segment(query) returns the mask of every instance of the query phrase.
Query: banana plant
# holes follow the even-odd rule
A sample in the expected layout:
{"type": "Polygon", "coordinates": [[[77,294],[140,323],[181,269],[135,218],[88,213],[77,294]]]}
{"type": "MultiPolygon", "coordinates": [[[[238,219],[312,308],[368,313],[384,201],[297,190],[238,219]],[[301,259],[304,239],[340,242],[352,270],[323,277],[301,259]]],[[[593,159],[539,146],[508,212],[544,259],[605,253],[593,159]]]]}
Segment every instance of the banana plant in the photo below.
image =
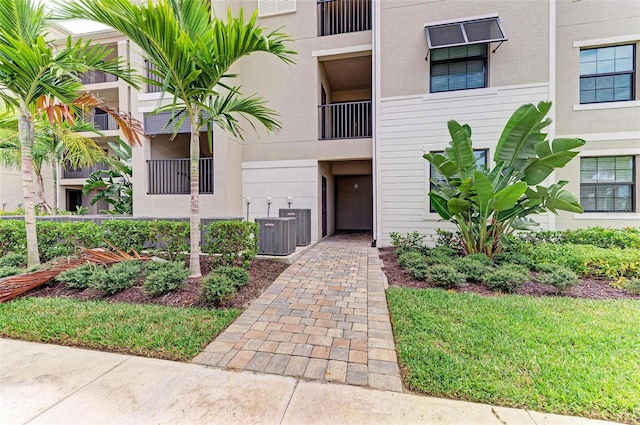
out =
{"type": "Polygon", "coordinates": [[[542,131],[552,122],[549,118],[545,118],[551,107],[551,102],[541,102],[537,105],[525,104],[518,108],[508,121],[498,141],[494,156],[494,169],[476,167],[470,127],[452,120],[447,123],[451,140],[444,153],[427,153],[423,156],[441,175],[443,179],[431,179],[436,188],[429,193],[432,207],[443,219],[451,222],[458,228],[465,253],[484,253],[491,258],[502,250],[510,234],[518,230],[533,230],[538,224],[530,216],[546,212],[557,214],[558,210],[581,213],[583,210],[576,196],[564,188],[566,181],[560,181],[547,187],[540,184],[555,170],[563,167],[579,153],[574,150],[586,142],[578,138],[558,138],[550,142],[542,131]]]}

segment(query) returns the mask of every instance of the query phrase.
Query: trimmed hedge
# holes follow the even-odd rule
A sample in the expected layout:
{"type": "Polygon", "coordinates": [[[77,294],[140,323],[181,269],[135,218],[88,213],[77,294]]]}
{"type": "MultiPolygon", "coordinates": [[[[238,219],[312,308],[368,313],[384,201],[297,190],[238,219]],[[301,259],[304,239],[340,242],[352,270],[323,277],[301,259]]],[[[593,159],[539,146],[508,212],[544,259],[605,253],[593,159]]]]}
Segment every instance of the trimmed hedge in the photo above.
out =
{"type": "Polygon", "coordinates": [[[246,268],[252,260],[256,257],[258,249],[259,227],[256,222],[230,221],[213,222],[209,225],[205,234],[202,248],[205,253],[220,255],[220,261],[222,266],[241,266],[246,268]]]}

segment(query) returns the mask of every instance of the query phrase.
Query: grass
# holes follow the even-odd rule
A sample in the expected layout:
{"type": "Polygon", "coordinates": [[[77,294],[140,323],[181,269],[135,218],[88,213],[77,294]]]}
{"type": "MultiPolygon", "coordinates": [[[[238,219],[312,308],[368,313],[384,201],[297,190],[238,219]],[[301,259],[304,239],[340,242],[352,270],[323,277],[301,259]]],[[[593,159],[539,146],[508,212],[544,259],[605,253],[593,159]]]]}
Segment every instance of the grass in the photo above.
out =
{"type": "Polygon", "coordinates": [[[171,360],[186,361],[194,357],[208,343],[231,323],[239,314],[239,310],[213,310],[119,303],[113,304],[101,301],[82,301],[64,298],[40,298],[33,297],[19,299],[0,305],[0,336],[38,342],[52,343],[90,348],[171,360]]]}
{"type": "Polygon", "coordinates": [[[640,424],[640,303],[636,300],[588,300],[565,298],[537,298],[516,296],[484,297],[473,294],[450,293],[442,290],[417,290],[402,288],[390,288],[387,294],[396,340],[399,359],[408,385],[413,390],[432,395],[565,414],[606,419],[640,424]]]}

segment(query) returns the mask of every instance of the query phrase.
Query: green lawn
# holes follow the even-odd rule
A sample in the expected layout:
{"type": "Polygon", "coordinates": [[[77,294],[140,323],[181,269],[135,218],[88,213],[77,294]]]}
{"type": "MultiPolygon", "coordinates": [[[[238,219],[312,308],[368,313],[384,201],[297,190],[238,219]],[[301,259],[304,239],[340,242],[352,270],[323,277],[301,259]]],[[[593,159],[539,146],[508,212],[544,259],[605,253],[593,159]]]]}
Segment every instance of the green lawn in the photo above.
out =
{"type": "Polygon", "coordinates": [[[416,290],[401,288],[390,288],[387,295],[393,322],[399,358],[408,386],[413,390],[431,395],[573,415],[606,419],[640,424],[640,302],[636,300],[583,300],[567,298],[536,298],[517,296],[483,297],[473,294],[452,293],[441,290],[416,290]]]}
{"type": "Polygon", "coordinates": [[[151,357],[183,361],[189,360],[201,351],[203,347],[231,323],[240,313],[236,310],[212,310],[118,303],[112,304],[101,301],[82,301],[64,298],[40,298],[32,297],[19,299],[0,305],[0,336],[39,342],[44,342],[84,347],[151,357]]]}

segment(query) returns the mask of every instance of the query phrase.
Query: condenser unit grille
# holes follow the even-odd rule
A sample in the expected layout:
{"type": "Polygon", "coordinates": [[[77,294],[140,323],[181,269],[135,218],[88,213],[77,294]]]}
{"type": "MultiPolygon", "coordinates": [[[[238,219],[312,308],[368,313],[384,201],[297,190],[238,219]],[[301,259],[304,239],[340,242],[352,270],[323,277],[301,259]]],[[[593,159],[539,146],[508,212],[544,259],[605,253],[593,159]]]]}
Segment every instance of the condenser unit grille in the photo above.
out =
{"type": "Polygon", "coordinates": [[[308,246],[311,242],[311,209],[279,209],[279,217],[291,217],[296,218],[296,246],[308,246]]]}
{"type": "Polygon", "coordinates": [[[279,218],[256,218],[255,221],[259,227],[259,245],[258,254],[267,255],[287,255],[295,251],[296,243],[296,218],[283,217],[279,218]]]}

